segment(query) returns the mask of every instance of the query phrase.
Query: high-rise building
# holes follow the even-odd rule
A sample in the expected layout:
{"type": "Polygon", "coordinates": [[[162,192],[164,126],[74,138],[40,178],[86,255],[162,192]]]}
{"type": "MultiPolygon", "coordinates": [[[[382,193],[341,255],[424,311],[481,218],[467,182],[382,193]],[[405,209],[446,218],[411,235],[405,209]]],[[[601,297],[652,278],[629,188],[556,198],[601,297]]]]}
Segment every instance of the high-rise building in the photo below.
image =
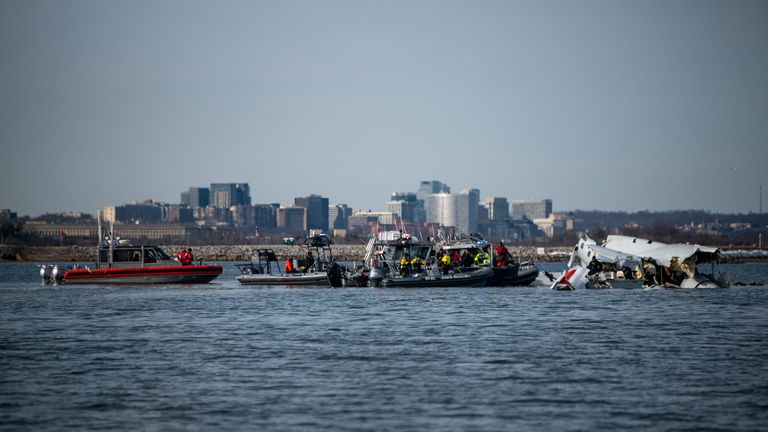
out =
{"type": "Polygon", "coordinates": [[[119,206],[109,206],[102,209],[103,221],[108,222],[141,223],[158,223],[167,220],[167,206],[150,201],[142,203],[127,204],[119,206]]]}
{"type": "Polygon", "coordinates": [[[438,223],[445,226],[455,226],[455,212],[452,210],[456,208],[453,202],[454,196],[447,193],[438,193],[426,196],[425,207],[428,209],[427,214],[427,223],[438,223]]]}
{"type": "Polygon", "coordinates": [[[509,203],[507,199],[502,197],[488,197],[486,200],[486,206],[488,210],[488,220],[496,222],[503,222],[509,219],[509,203]]]}
{"type": "MultiPolygon", "coordinates": [[[[249,185],[246,183],[212,183],[210,186],[210,203],[213,207],[220,208],[228,208],[239,205],[251,206],[251,201],[249,185]]],[[[192,201],[192,197],[190,195],[190,202],[192,201]]]]}
{"type": "MultiPolygon", "coordinates": [[[[450,193],[450,188],[448,185],[436,180],[430,180],[426,181],[421,181],[417,194],[417,199],[423,203],[424,215],[424,220],[427,221],[429,212],[429,205],[430,201],[426,199],[430,195],[435,194],[450,193]]],[[[417,218],[421,215],[418,213],[417,218]]]]}
{"type": "Polygon", "coordinates": [[[307,232],[307,208],[303,207],[283,207],[276,210],[277,227],[286,233],[295,234],[307,232]]]}
{"type": "Polygon", "coordinates": [[[188,199],[187,205],[191,208],[199,208],[208,206],[210,203],[210,189],[206,187],[190,187],[187,193],[188,199]]]}
{"type": "Polygon", "coordinates": [[[280,203],[272,203],[270,204],[256,204],[253,206],[254,210],[254,224],[261,229],[273,228],[277,226],[277,211],[280,207],[280,203]]]}
{"type": "Polygon", "coordinates": [[[457,194],[445,193],[440,193],[427,196],[426,204],[427,210],[427,222],[438,223],[445,226],[451,226],[456,227],[459,231],[468,234],[477,231],[477,213],[479,202],[479,190],[475,189],[466,189],[457,194]]]}
{"type": "Polygon", "coordinates": [[[421,181],[417,195],[417,199],[424,201],[428,195],[443,193],[450,193],[450,188],[448,185],[436,180],[430,180],[428,181],[421,181]]]}
{"type": "Polygon", "coordinates": [[[295,198],[294,203],[295,207],[302,207],[307,209],[307,229],[318,229],[327,231],[329,227],[329,199],[318,195],[313,194],[307,197],[299,197],[295,198]]]}
{"type": "Polygon", "coordinates": [[[334,204],[329,206],[329,228],[334,229],[348,229],[348,220],[352,213],[352,209],[345,204],[334,204]]]}
{"type": "Polygon", "coordinates": [[[456,208],[458,222],[456,226],[459,230],[461,232],[469,234],[477,231],[478,212],[478,208],[480,200],[480,191],[477,189],[471,188],[473,189],[465,189],[458,193],[456,201],[457,209],[456,208]]]}
{"type": "Polygon", "coordinates": [[[521,220],[525,218],[530,220],[547,218],[552,212],[552,199],[541,199],[539,200],[516,200],[512,202],[512,218],[515,220],[521,220]]]}
{"type": "Polygon", "coordinates": [[[415,223],[422,223],[426,220],[424,209],[424,202],[419,200],[417,194],[412,192],[396,192],[392,194],[390,202],[388,204],[388,211],[397,215],[400,220],[415,223]]]}

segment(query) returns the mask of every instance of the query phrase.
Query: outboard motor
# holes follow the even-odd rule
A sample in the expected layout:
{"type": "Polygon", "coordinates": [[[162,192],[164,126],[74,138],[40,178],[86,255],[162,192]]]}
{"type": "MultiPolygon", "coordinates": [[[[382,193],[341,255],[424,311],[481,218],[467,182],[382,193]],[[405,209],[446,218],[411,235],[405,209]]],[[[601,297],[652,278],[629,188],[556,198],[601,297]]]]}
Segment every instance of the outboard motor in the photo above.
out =
{"type": "Polygon", "coordinates": [[[59,284],[63,282],[64,274],[67,270],[63,268],[60,268],[56,265],[54,265],[52,270],[51,271],[51,277],[50,275],[51,284],[59,284]]]}
{"type": "Polygon", "coordinates": [[[371,269],[369,276],[369,283],[371,287],[380,287],[382,281],[387,275],[388,269],[380,267],[375,267],[371,269]]]}
{"type": "Polygon", "coordinates": [[[344,271],[340,265],[335,262],[333,262],[327,272],[327,276],[331,287],[342,287],[344,283],[344,271]]]}
{"type": "Polygon", "coordinates": [[[52,282],[51,280],[52,266],[48,265],[41,265],[40,270],[40,275],[43,284],[51,284],[52,282]]]}

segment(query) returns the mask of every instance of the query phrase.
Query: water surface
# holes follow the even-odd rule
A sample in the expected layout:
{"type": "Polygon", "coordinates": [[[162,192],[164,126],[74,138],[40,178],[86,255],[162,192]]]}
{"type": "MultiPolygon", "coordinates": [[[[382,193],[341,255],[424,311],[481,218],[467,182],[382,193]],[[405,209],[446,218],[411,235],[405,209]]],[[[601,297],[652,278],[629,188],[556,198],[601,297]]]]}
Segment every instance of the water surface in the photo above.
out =
{"type": "Polygon", "coordinates": [[[620,290],[555,292],[542,288],[330,289],[238,286],[232,264],[224,263],[226,272],[212,284],[192,286],[41,286],[33,264],[0,264],[0,430],[329,430],[765,430],[768,426],[768,312],[767,265],[751,264],[727,267],[735,280],[760,283],[757,287],[687,290],[620,290]]]}

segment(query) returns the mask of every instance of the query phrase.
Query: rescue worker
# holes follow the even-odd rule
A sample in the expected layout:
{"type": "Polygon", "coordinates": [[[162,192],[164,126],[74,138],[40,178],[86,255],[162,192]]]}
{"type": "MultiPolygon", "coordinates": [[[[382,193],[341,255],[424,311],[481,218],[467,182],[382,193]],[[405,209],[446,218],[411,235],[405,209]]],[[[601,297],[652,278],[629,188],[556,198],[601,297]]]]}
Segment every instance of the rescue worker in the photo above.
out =
{"type": "Polygon", "coordinates": [[[491,261],[491,257],[490,254],[486,248],[481,251],[476,255],[474,260],[475,266],[480,267],[485,267],[489,265],[491,261]]]}
{"type": "Polygon", "coordinates": [[[461,259],[461,255],[459,253],[457,249],[452,255],[451,258],[452,264],[454,267],[458,267],[460,264],[461,259]]]}
{"type": "Polygon", "coordinates": [[[310,271],[310,270],[313,266],[315,262],[314,258],[311,251],[308,251],[306,258],[306,262],[305,267],[306,265],[305,271],[310,271]]]}
{"type": "Polygon", "coordinates": [[[185,265],[192,265],[193,261],[194,257],[193,259],[192,249],[190,248],[188,248],[186,252],[185,257],[187,264],[185,265]]]}
{"type": "Polygon", "coordinates": [[[415,256],[410,262],[411,268],[414,273],[416,273],[421,272],[423,260],[418,256],[415,256]]]}
{"type": "Polygon", "coordinates": [[[184,264],[184,256],[186,255],[186,251],[182,248],[177,254],[176,260],[183,266],[184,264]]]}
{"type": "Polygon", "coordinates": [[[590,262],[587,267],[589,271],[587,275],[593,275],[601,271],[602,271],[602,267],[601,263],[598,262],[595,255],[594,254],[590,262]]]}
{"type": "Polygon", "coordinates": [[[400,263],[400,274],[401,276],[405,276],[409,274],[409,266],[410,262],[409,257],[407,254],[401,258],[400,263]]]}
{"type": "Polygon", "coordinates": [[[497,267],[505,267],[509,261],[509,253],[507,249],[501,240],[498,245],[495,249],[495,252],[497,260],[497,267]]]}
{"type": "Polygon", "coordinates": [[[446,253],[441,257],[442,268],[443,270],[443,274],[447,274],[451,267],[451,260],[450,256],[446,253]]]}
{"type": "Polygon", "coordinates": [[[461,257],[461,265],[464,267],[471,267],[473,262],[474,261],[472,256],[468,250],[464,250],[461,257]]]}
{"type": "Polygon", "coordinates": [[[286,259],[285,268],[285,273],[294,273],[295,270],[293,264],[293,259],[292,257],[287,260],[286,259]]]}

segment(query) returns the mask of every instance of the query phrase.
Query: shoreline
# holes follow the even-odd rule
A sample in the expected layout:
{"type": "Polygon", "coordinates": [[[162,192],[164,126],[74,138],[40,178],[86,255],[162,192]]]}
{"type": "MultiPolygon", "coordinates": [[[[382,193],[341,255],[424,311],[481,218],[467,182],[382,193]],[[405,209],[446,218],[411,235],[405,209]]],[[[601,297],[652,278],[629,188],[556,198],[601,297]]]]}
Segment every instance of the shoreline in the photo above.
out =
{"type": "MultiPolygon", "coordinates": [[[[96,246],[28,246],[0,245],[0,262],[91,262],[96,260],[96,246]]],[[[252,252],[258,248],[272,248],[280,261],[289,257],[298,258],[305,254],[306,249],[300,246],[278,245],[233,245],[191,246],[196,260],[209,261],[236,262],[247,262],[251,260],[252,252]]],[[[332,246],[333,259],[344,261],[361,261],[364,257],[366,244],[342,244],[332,246]]],[[[536,255],[536,262],[558,262],[567,261],[572,248],[568,247],[544,247],[544,255],[536,255]]],[[[768,255],[751,254],[741,255],[733,255],[723,254],[722,263],[768,262],[768,255]]],[[[532,256],[531,251],[540,248],[509,247],[510,252],[516,257],[523,255],[527,257],[532,256]]],[[[160,245],[162,249],[172,257],[182,246],[180,245],[160,245]]]]}

